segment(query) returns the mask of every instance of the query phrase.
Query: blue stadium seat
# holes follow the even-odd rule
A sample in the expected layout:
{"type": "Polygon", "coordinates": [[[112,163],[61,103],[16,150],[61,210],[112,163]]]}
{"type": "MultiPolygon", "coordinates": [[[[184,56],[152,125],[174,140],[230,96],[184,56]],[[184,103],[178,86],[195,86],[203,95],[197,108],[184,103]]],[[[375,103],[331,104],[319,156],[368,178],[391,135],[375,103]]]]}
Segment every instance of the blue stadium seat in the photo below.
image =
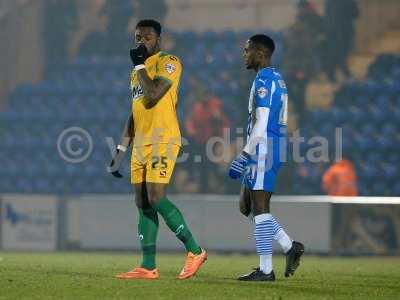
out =
{"type": "Polygon", "coordinates": [[[398,195],[396,196],[400,195],[400,182],[396,182],[395,184],[394,182],[394,185],[391,191],[390,195],[398,195]]]}
{"type": "MultiPolygon", "coordinates": [[[[0,170],[0,191],[15,192],[90,193],[131,192],[129,181],[113,181],[105,171],[104,164],[110,160],[110,153],[103,139],[108,136],[118,138],[130,108],[129,77],[131,66],[128,56],[111,55],[106,56],[77,57],[72,61],[58,65],[47,79],[36,85],[27,84],[18,86],[9,96],[10,101],[6,111],[0,113],[2,146],[0,152],[9,153],[13,155],[2,155],[3,168],[8,171],[0,170]],[[95,149],[90,158],[83,164],[70,164],[63,161],[58,155],[56,147],[57,138],[62,131],[71,126],[80,126],[92,135],[95,149]]],[[[384,193],[390,195],[400,195],[400,184],[393,182],[393,188],[380,179],[385,178],[389,182],[398,175],[397,167],[400,163],[397,147],[392,145],[400,144],[400,63],[400,57],[395,55],[382,55],[369,67],[368,78],[362,82],[353,82],[341,88],[335,95],[335,102],[330,110],[312,110],[302,132],[307,137],[322,135],[333,141],[335,127],[343,127],[343,152],[353,157],[360,179],[360,193],[364,195],[384,193]]],[[[203,83],[205,90],[220,97],[233,124],[237,126],[243,116],[236,108],[237,101],[246,101],[247,94],[243,96],[243,83],[236,78],[244,78],[241,63],[242,45],[254,32],[225,30],[221,32],[210,31],[199,34],[191,31],[172,33],[180,47],[171,51],[181,57],[184,67],[178,110],[182,116],[195,89],[193,80],[203,83]]],[[[296,183],[295,190],[311,194],[320,193],[320,181],[324,167],[310,164],[306,168],[309,175],[306,179],[298,175],[300,184],[296,183]]],[[[277,49],[274,59],[274,64],[280,65],[282,54],[282,33],[262,30],[276,39],[277,49]]],[[[303,143],[301,149],[304,153],[311,146],[303,143]]],[[[123,171],[129,178],[129,164],[123,171]]]]}

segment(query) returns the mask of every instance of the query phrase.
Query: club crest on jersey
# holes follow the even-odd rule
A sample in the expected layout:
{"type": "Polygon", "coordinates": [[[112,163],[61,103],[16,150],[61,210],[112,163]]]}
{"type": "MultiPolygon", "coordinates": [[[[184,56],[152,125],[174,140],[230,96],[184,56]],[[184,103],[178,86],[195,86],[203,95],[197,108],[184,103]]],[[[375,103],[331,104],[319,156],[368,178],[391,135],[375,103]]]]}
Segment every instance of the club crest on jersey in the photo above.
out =
{"type": "Polygon", "coordinates": [[[175,65],[171,63],[167,63],[165,66],[165,70],[170,74],[174,73],[176,69],[175,65]]]}
{"type": "Polygon", "coordinates": [[[257,91],[258,96],[261,98],[265,98],[268,94],[268,90],[264,87],[260,87],[257,91]]]}

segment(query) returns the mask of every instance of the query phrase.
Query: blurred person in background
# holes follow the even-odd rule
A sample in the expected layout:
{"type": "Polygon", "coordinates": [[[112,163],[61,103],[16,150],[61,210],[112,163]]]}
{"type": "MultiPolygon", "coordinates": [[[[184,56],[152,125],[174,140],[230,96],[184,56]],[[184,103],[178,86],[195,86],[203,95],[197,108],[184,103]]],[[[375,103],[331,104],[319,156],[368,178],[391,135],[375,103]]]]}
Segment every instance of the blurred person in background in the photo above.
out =
{"type": "Polygon", "coordinates": [[[310,80],[317,76],[321,66],[321,59],[323,46],[325,39],[324,34],[323,21],[322,17],[318,14],[313,3],[306,0],[301,0],[298,4],[298,9],[296,19],[294,24],[290,26],[284,36],[284,46],[282,67],[284,71],[287,82],[290,87],[289,92],[290,99],[294,106],[298,119],[300,125],[305,112],[306,104],[306,89],[310,80]]]}
{"type": "Polygon", "coordinates": [[[326,46],[326,34],[324,18],[319,14],[315,5],[314,1],[308,0],[300,0],[298,4],[298,9],[297,20],[304,24],[304,30],[307,30],[302,34],[308,34],[313,37],[312,42],[309,46],[313,51],[313,63],[311,67],[311,72],[310,76],[316,77],[322,69],[321,66],[323,61],[323,57],[326,46]]]}
{"type": "Polygon", "coordinates": [[[205,192],[208,191],[209,182],[210,178],[209,174],[214,172],[214,165],[206,156],[206,145],[210,138],[215,137],[222,137],[225,129],[229,128],[231,123],[228,117],[224,112],[222,100],[214,95],[203,95],[203,98],[193,103],[189,116],[186,120],[185,124],[186,134],[190,139],[192,148],[196,154],[200,155],[202,159],[200,163],[195,163],[193,166],[193,172],[197,174],[201,183],[201,190],[205,192]]]}
{"type": "Polygon", "coordinates": [[[130,19],[133,17],[133,6],[131,0],[119,1],[117,4],[115,1],[107,0],[104,4],[100,11],[98,20],[99,22],[97,29],[89,34],[81,44],[79,54],[84,56],[97,55],[105,55],[122,54],[130,45],[129,33],[128,32],[130,19]]]}
{"type": "Polygon", "coordinates": [[[342,159],[341,161],[337,162],[327,169],[323,176],[322,181],[322,190],[331,196],[358,196],[357,182],[357,178],[355,168],[352,162],[348,159],[342,159]]]}
{"type": "Polygon", "coordinates": [[[85,56],[98,55],[103,56],[109,54],[109,49],[110,45],[108,39],[108,35],[109,17],[105,14],[101,12],[98,19],[98,23],[97,30],[89,33],[80,45],[79,52],[79,56],[85,56]]]}
{"type": "Polygon", "coordinates": [[[356,0],[327,0],[325,6],[326,34],[328,43],[327,44],[326,70],[330,80],[334,82],[336,81],[336,70],[338,69],[347,77],[351,77],[347,62],[349,55],[353,48],[355,32],[355,22],[359,14],[358,4],[357,4],[356,0]]]}
{"type": "Polygon", "coordinates": [[[47,73],[51,69],[52,65],[58,62],[64,62],[68,57],[68,45],[70,41],[72,33],[78,28],[78,16],[75,1],[63,0],[46,0],[45,5],[44,36],[46,37],[44,40],[45,44],[47,65],[46,68],[47,73]]]}
{"type": "Polygon", "coordinates": [[[186,125],[187,134],[194,139],[196,143],[204,145],[211,137],[215,136],[222,137],[225,129],[230,127],[230,121],[228,117],[224,112],[223,102],[219,97],[210,94],[206,96],[199,101],[194,103],[191,109],[190,117],[187,118],[186,125]]]}
{"type": "Polygon", "coordinates": [[[118,0],[120,1],[107,0],[102,9],[101,13],[106,15],[109,17],[110,21],[108,28],[109,32],[115,34],[128,33],[128,25],[133,15],[134,9],[133,0],[118,0]]]}

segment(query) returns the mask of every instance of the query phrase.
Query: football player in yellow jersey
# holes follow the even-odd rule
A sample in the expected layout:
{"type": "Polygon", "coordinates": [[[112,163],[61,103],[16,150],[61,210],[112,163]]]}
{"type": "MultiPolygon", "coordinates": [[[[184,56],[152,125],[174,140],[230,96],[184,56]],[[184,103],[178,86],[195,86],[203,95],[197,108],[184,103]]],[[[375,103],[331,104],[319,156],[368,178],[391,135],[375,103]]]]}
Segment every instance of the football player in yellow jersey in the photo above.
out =
{"type": "Polygon", "coordinates": [[[118,171],[124,154],[129,146],[132,145],[131,169],[131,179],[135,192],[135,201],[139,211],[139,217],[138,232],[143,256],[141,265],[128,272],[116,276],[121,279],[158,279],[159,273],[155,262],[156,248],[156,242],[159,224],[158,214],[162,217],[167,225],[184,244],[188,253],[185,264],[178,278],[185,279],[192,277],[208,257],[206,251],[199,246],[189,229],[180,211],[166,196],[166,189],[172,174],[181,143],[181,137],[176,112],[178,90],[182,69],[179,59],[174,56],[160,50],[161,34],[161,25],[155,20],[142,20],[136,25],[135,40],[139,47],[130,50],[130,55],[134,67],[131,74],[132,106],[131,113],[125,126],[120,144],[117,147],[110,166],[110,172],[117,177],[122,177],[118,171]]]}

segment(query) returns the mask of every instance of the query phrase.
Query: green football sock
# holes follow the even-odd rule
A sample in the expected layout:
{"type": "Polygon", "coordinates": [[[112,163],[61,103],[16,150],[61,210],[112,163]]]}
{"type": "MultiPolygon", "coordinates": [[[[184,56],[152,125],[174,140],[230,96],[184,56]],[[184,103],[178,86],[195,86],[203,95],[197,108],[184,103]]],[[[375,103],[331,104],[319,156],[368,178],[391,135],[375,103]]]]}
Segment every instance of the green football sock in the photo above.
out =
{"type": "Polygon", "coordinates": [[[156,251],[156,242],[159,224],[158,218],[157,211],[152,208],[147,208],[145,209],[139,209],[139,218],[138,229],[142,252],[142,262],[141,267],[151,270],[155,269],[156,265],[155,261],[156,251]]]}
{"type": "Polygon", "coordinates": [[[200,254],[202,250],[197,243],[185,222],[182,214],[179,210],[168,198],[164,197],[158,203],[153,206],[157,211],[162,216],[170,230],[174,232],[178,239],[184,243],[186,250],[191,252],[195,254],[200,254]]]}

